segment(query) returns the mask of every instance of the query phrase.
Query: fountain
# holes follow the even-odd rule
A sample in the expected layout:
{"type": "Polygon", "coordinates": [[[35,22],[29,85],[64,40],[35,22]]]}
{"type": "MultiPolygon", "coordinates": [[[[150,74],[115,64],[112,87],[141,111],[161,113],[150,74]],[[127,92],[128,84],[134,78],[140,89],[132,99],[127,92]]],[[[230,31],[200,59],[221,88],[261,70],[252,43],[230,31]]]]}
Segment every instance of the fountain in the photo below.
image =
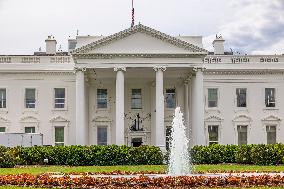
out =
{"type": "Polygon", "coordinates": [[[175,113],[174,118],[172,124],[172,130],[171,137],[170,152],[169,159],[168,174],[171,175],[176,176],[187,175],[191,174],[192,168],[191,160],[189,152],[189,141],[186,135],[186,129],[183,122],[183,113],[181,113],[180,108],[180,107],[175,108],[175,113]]]}

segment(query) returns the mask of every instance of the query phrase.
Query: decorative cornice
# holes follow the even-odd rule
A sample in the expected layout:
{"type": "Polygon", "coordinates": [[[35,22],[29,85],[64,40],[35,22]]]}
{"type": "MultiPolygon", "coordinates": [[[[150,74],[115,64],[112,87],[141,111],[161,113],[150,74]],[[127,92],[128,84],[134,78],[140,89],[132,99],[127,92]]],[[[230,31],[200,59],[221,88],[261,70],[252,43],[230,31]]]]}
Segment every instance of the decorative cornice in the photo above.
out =
{"type": "Polygon", "coordinates": [[[92,122],[112,122],[112,121],[109,117],[103,116],[96,116],[98,117],[94,117],[91,121],[92,122]]]}
{"type": "Polygon", "coordinates": [[[37,117],[29,116],[27,116],[22,118],[21,117],[20,122],[24,122],[31,123],[29,122],[36,123],[40,122],[39,119],[35,118],[37,117]]]}
{"type": "Polygon", "coordinates": [[[238,121],[243,122],[244,120],[250,122],[253,120],[248,116],[243,114],[241,115],[236,116],[233,120],[235,122],[240,122],[238,121]]]}
{"type": "Polygon", "coordinates": [[[126,72],[126,67],[115,67],[114,70],[115,72],[119,71],[123,71],[126,72]]]}
{"type": "Polygon", "coordinates": [[[207,54],[208,51],[204,49],[194,45],[187,42],[171,36],[141,24],[139,24],[127,29],[109,36],[103,38],[94,42],[77,49],[76,49],[71,53],[76,56],[77,53],[87,53],[93,50],[102,46],[104,46],[118,40],[122,39],[131,35],[139,32],[147,34],[153,37],[169,43],[178,47],[195,52],[202,52],[207,54]]]}
{"type": "Polygon", "coordinates": [[[216,115],[210,115],[212,116],[208,116],[205,120],[206,122],[215,121],[219,121],[219,122],[224,120],[220,117],[216,115]]]}
{"type": "Polygon", "coordinates": [[[0,122],[3,123],[9,123],[10,121],[8,119],[1,117],[0,118],[0,122]]]}
{"type": "Polygon", "coordinates": [[[164,66],[157,66],[153,67],[153,69],[155,72],[160,71],[164,72],[165,70],[166,72],[166,67],[164,66]]]}
{"type": "Polygon", "coordinates": [[[262,121],[281,121],[281,117],[280,119],[279,117],[275,115],[271,115],[269,116],[268,116],[262,119],[262,121]]]}
{"type": "Polygon", "coordinates": [[[199,53],[177,54],[168,54],[162,53],[164,54],[143,53],[134,53],[136,54],[128,53],[106,53],[108,54],[97,53],[91,54],[77,53],[75,58],[73,59],[104,59],[123,58],[203,58],[205,55],[203,53],[199,53]]]}
{"type": "Polygon", "coordinates": [[[69,120],[60,116],[58,116],[53,118],[49,121],[52,122],[69,122],[69,120]]]}

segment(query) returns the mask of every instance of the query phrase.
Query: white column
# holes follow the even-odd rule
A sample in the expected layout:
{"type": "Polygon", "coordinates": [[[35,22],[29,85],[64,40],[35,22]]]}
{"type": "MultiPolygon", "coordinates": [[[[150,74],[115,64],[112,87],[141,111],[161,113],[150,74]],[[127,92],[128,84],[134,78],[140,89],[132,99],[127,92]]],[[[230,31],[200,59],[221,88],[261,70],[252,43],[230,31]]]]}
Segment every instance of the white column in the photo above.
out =
{"type": "Polygon", "coordinates": [[[87,145],[88,143],[88,129],[86,119],[86,105],[85,86],[85,80],[84,73],[86,70],[86,68],[75,68],[76,76],[76,145],[87,145]]]}
{"type": "Polygon", "coordinates": [[[184,122],[187,129],[187,136],[189,136],[189,81],[187,78],[184,82],[184,122]]]}
{"type": "Polygon", "coordinates": [[[166,142],[164,122],[164,104],[163,85],[163,72],[167,69],[164,67],[155,67],[154,69],[156,72],[156,122],[155,129],[156,127],[155,134],[155,145],[161,148],[162,151],[165,151],[165,142],[166,142]]]}
{"type": "Polygon", "coordinates": [[[123,145],[125,144],[124,140],[124,73],[126,70],[126,68],[114,68],[114,71],[118,72],[116,74],[116,125],[115,129],[116,137],[116,145],[123,145]]]}
{"type": "Polygon", "coordinates": [[[193,92],[193,96],[192,103],[193,101],[192,112],[192,131],[193,141],[193,145],[206,145],[205,135],[204,118],[204,98],[203,79],[203,74],[204,68],[198,67],[193,68],[193,70],[196,74],[194,81],[192,94],[193,92]]]}

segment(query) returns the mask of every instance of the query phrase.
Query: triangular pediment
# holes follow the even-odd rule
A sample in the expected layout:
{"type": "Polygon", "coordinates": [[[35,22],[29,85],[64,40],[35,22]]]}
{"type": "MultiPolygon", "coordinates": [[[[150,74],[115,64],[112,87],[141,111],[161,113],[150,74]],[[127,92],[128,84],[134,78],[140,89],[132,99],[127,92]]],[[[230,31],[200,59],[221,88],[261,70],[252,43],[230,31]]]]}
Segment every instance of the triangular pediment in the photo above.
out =
{"type": "Polygon", "coordinates": [[[88,54],[207,54],[207,51],[204,49],[194,45],[187,42],[158,31],[149,27],[140,24],[133,27],[114,34],[91,43],[74,50],[72,53],[73,55],[88,54]]]}

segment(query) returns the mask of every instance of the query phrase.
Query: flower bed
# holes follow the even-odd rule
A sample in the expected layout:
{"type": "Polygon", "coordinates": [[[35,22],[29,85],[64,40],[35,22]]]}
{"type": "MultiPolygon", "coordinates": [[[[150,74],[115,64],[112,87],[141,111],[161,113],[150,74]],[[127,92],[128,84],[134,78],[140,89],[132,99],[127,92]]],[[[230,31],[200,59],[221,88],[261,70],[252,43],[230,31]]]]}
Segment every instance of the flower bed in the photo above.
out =
{"type": "Polygon", "coordinates": [[[118,178],[106,177],[96,178],[91,176],[87,176],[83,175],[79,177],[64,176],[56,178],[48,174],[37,175],[37,176],[29,174],[21,174],[19,175],[4,175],[0,176],[0,185],[8,185],[27,186],[42,187],[73,188],[92,188],[96,187],[103,188],[180,188],[214,187],[243,187],[266,186],[284,186],[284,176],[276,175],[272,176],[268,175],[254,176],[234,176],[218,177],[196,176],[162,177],[152,178],[142,175],[136,178],[123,178],[125,177],[118,178]]]}
{"type": "MultiPolygon", "coordinates": [[[[91,175],[151,175],[149,174],[155,175],[166,174],[166,172],[164,171],[122,171],[116,170],[118,171],[104,172],[74,172],[64,173],[56,172],[52,173],[52,172],[46,174],[51,175],[66,175],[64,176],[73,175],[82,175],[86,176],[91,175]]],[[[205,172],[203,171],[196,171],[192,173],[195,174],[217,174],[228,173],[235,174],[256,173],[283,173],[279,171],[241,171],[231,170],[227,171],[219,170],[209,170],[205,172]]]]}

